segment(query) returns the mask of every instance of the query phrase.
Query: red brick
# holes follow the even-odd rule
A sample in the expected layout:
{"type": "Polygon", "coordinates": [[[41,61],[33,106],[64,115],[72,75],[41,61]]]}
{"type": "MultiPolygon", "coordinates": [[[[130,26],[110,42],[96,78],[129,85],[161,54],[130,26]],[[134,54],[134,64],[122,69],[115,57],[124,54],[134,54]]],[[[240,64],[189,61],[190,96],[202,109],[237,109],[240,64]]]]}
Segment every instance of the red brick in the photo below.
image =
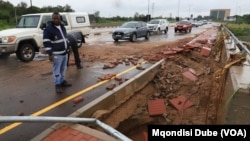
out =
{"type": "Polygon", "coordinates": [[[181,110],[183,110],[193,105],[193,103],[188,100],[185,96],[181,95],[179,97],[175,98],[169,100],[170,102],[174,107],[180,111],[181,110]]]}
{"type": "Polygon", "coordinates": [[[168,51],[163,51],[161,52],[165,55],[170,55],[178,53],[176,52],[178,51],[170,50],[168,51]]]}
{"type": "Polygon", "coordinates": [[[76,136],[68,134],[69,135],[65,136],[62,140],[61,138],[61,141],[77,141],[72,139],[76,136]]]}
{"type": "Polygon", "coordinates": [[[190,80],[195,81],[199,80],[198,79],[194,74],[189,71],[185,71],[187,72],[182,73],[184,76],[190,80]]]}
{"type": "Polygon", "coordinates": [[[48,136],[49,137],[47,137],[41,140],[44,141],[52,141],[52,138],[48,136]]]}
{"type": "Polygon", "coordinates": [[[208,40],[204,35],[204,37],[200,37],[197,39],[196,40],[197,43],[205,44],[209,41],[208,40]]]}
{"type": "Polygon", "coordinates": [[[205,47],[204,46],[201,50],[201,52],[200,52],[202,56],[209,56],[211,51],[211,48],[205,47]]]}
{"type": "Polygon", "coordinates": [[[71,133],[73,129],[69,128],[69,129],[65,131],[62,133],[61,134],[61,135],[64,139],[65,137],[71,135],[71,133]]]}
{"type": "Polygon", "coordinates": [[[61,130],[68,130],[70,128],[66,126],[64,126],[59,129],[61,130]]]}
{"type": "Polygon", "coordinates": [[[84,135],[83,134],[79,134],[77,135],[73,138],[73,139],[77,141],[80,141],[81,139],[84,140],[84,135]]]}
{"type": "Polygon", "coordinates": [[[177,52],[181,52],[185,49],[184,48],[178,47],[174,47],[170,49],[177,52]]]}
{"type": "Polygon", "coordinates": [[[196,48],[201,48],[202,45],[199,43],[189,43],[187,44],[186,44],[185,48],[191,48],[189,49],[196,48]]]}
{"type": "Polygon", "coordinates": [[[79,134],[80,132],[76,130],[73,129],[71,132],[72,133],[70,134],[75,136],[79,134]]]}
{"type": "Polygon", "coordinates": [[[83,139],[90,140],[88,139],[92,138],[92,136],[88,134],[84,133],[82,133],[83,137],[83,139]]]}
{"type": "Polygon", "coordinates": [[[148,109],[149,115],[153,116],[156,115],[160,115],[166,112],[166,107],[163,99],[157,99],[155,100],[149,100],[148,103],[148,109]]]}
{"type": "Polygon", "coordinates": [[[74,105],[75,104],[77,104],[83,101],[85,99],[81,96],[78,97],[73,100],[74,105]]]}
{"type": "Polygon", "coordinates": [[[117,77],[113,78],[117,81],[122,81],[122,78],[120,77],[115,76],[117,77]]]}
{"type": "Polygon", "coordinates": [[[62,141],[63,137],[62,139],[59,135],[58,137],[52,140],[53,141],[62,141]]]}
{"type": "Polygon", "coordinates": [[[58,138],[58,136],[60,136],[64,131],[59,129],[51,133],[48,137],[52,138],[53,139],[58,138]]]}

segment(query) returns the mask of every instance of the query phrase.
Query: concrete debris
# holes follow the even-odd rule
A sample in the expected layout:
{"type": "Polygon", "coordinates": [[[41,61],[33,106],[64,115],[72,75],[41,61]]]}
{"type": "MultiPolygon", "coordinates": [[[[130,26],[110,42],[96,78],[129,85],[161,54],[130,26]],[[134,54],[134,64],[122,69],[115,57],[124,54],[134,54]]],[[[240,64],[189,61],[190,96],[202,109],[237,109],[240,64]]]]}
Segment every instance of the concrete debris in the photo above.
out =
{"type": "Polygon", "coordinates": [[[114,87],[117,85],[114,83],[109,84],[106,88],[107,90],[111,90],[115,88],[114,87]]]}
{"type": "Polygon", "coordinates": [[[79,103],[83,101],[85,99],[81,96],[77,97],[73,100],[74,106],[79,103]]]}
{"type": "Polygon", "coordinates": [[[116,76],[116,74],[106,74],[106,75],[102,77],[98,77],[98,79],[102,81],[107,80],[109,80],[116,76]]]}

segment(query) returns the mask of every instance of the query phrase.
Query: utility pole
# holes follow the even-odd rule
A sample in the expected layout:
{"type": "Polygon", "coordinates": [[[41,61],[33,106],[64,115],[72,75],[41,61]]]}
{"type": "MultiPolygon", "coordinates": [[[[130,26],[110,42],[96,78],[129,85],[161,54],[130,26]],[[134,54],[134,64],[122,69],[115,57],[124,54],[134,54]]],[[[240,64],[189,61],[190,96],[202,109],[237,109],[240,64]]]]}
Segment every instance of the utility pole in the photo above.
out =
{"type": "Polygon", "coordinates": [[[179,10],[180,4],[180,0],[178,0],[178,8],[177,15],[179,18],[179,10]]]}
{"type": "Polygon", "coordinates": [[[148,16],[149,14],[149,10],[150,4],[150,0],[148,0],[148,16]]]}
{"type": "Polygon", "coordinates": [[[180,1],[181,0],[178,0],[178,6],[177,10],[178,8],[177,12],[176,21],[179,21],[180,20],[179,13],[180,1]]]}
{"type": "Polygon", "coordinates": [[[15,5],[15,16],[16,26],[17,24],[17,18],[16,11],[17,7],[15,5]]]}
{"type": "Polygon", "coordinates": [[[151,14],[153,18],[154,12],[154,3],[152,3],[152,9],[151,14]]]}
{"type": "Polygon", "coordinates": [[[151,18],[149,10],[150,8],[150,0],[148,0],[148,13],[146,17],[147,19],[146,20],[147,22],[150,21],[151,18]]]}
{"type": "Polygon", "coordinates": [[[32,0],[30,0],[30,5],[32,8],[32,0]]]}

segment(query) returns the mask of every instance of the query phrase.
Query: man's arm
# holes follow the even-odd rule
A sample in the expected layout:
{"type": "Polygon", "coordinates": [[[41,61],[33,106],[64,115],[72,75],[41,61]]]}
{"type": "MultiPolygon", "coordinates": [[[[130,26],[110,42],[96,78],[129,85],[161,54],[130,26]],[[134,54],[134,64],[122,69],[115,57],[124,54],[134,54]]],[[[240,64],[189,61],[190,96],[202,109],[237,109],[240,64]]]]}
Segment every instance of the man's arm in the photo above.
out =
{"type": "Polygon", "coordinates": [[[50,32],[46,29],[45,28],[43,35],[43,44],[45,48],[46,53],[49,55],[49,60],[53,61],[53,54],[52,45],[50,37],[50,32]]]}

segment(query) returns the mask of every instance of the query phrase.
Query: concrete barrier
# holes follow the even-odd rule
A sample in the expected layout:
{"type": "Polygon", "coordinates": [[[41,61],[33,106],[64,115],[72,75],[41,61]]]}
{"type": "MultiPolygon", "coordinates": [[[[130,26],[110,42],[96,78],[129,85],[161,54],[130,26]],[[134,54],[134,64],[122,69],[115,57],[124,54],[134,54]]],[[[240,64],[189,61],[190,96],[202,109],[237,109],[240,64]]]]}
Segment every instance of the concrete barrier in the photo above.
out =
{"type": "Polygon", "coordinates": [[[139,74],[128,80],[112,90],[104,94],[100,97],[91,102],[70,115],[68,116],[77,117],[91,117],[95,111],[100,110],[112,110],[112,108],[119,106],[128,99],[132,96],[138,91],[139,91],[151,81],[159,70],[161,65],[164,61],[164,59],[156,63],[149,68],[143,71],[139,74]]]}
{"type": "MultiPolygon", "coordinates": [[[[98,110],[104,110],[104,109],[108,110],[112,110],[116,107],[119,106],[127,100],[137,92],[139,91],[149,83],[154,77],[161,67],[161,64],[164,63],[165,59],[163,59],[158,62],[154,64],[137,75],[128,80],[112,90],[107,92],[101,96],[84,106],[68,116],[69,117],[80,117],[89,118],[98,110]]],[[[85,127],[84,126],[80,124],[64,123],[57,123],[55,124],[54,124],[49,128],[45,130],[41,133],[32,139],[32,141],[41,140],[48,135],[63,126],[72,126],[80,128],[84,128],[85,127]]],[[[84,132],[89,132],[89,134],[96,134],[98,133],[91,131],[90,133],[90,129],[85,128],[87,130],[84,132]]]]}

